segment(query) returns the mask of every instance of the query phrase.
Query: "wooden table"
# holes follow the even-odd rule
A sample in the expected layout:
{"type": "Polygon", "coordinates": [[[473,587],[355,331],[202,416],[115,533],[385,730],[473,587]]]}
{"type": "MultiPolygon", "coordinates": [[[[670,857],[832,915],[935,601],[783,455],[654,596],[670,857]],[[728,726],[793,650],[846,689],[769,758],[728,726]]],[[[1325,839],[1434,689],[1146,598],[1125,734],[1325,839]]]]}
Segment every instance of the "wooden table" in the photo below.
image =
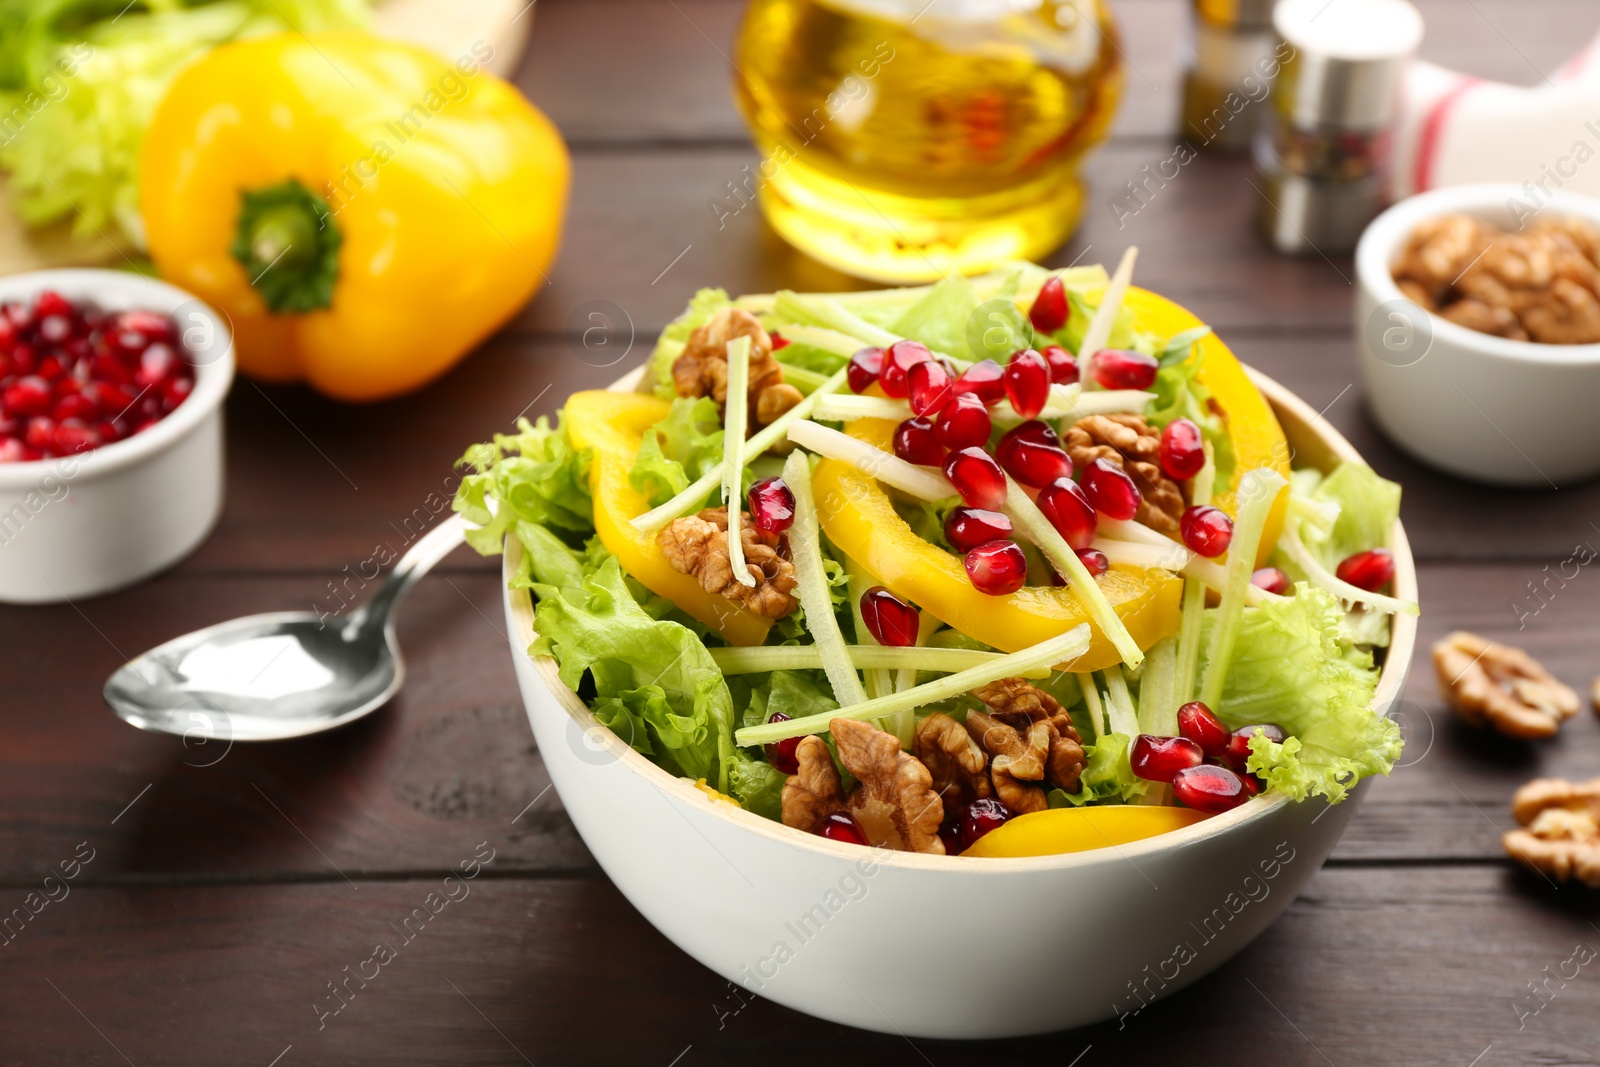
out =
{"type": "MultiPolygon", "coordinates": [[[[238,384],[229,403],[229,504],[207,545],[170,574],[120,594],[60,607],[0,610],[0,912],[37,902],[64,860],[77,873],[0,948],[0,1064],[585,1064],[1058,1063],[1508,1064],[1597,1062],[1600,963],[1571,964],[1579,945],[1600,946],[1596,898],[1514,870],[1498,846],[1512,789],[1539,773],[1588,778],[1600,769],[1600,723],[1587,711],[1547,745],[1499,743],[1462,727],[1439,704],[1425,659],[1408,687],[1406,766],[1374,787],[1328,866],[1275,926],[1221,971],[1129,1022],[1022,1042],[965,1047],[862,1033],[755,1000],[735,1014],[728,986],[649,928],[596,868],[549,786],[512,683],[495,564],[461,551],[415,592],[401,626],[410,682],[388,709],[331,736],[222,752],[125,727],[100,702],[101,680],[130,654],[194,627],[243,613],[333,604],[333,588],[386,546],[400,549],[436,518],[462,449],[521,414],[551,414],[570,390],[601,385],[643,358],[655,333],[701,284],[751,291],[853,284],[788,250],[751,210],[717,224],[707,204],[754,159],[729,100],[726,53],[740,5],[732,0],[545,0],[520,82],[570,138],[577,176],[565,248],[548,290],[479,353],[426,393],[374,407],[344,408],[299,391],[238,384]],[[329,990],[463,861],[493,849],[493,862],[335,1016],[329,990]],[[603,298],[621,305],[633,322],[633,347],[612,367],[577,344],[580,304],[603,298]]],[[[1116,136],[1089,164],[1094,194],[1083,232],[1057,258],[1110,260],[1138,242],[1142,283],[1196,310],[1247,360],[1297,390],[1406,491],[1404,514],[1421,566],[1424,643],[1460,626],[1526,646],[1575,687],[1600,674],[1600,579],[1584,571],[1535,600],[1530,592],[1581,544],[1600,545],[1600,487],[1493,492],[1434,474],[1398,454],[1370,428],[1352,372],[1350,262],[1275,258],[1252,237],[1247,166],[1208,158],[1192,163],[1120,231],[1108,204],[1116,188],[1172,151],[1181,0],[1116,0],[1130,68],[1116,136]]],[[[1526,84],[1556,67],[1595,27],[1592,0],[1423,0],[1431,59],[1526,84]]],[[[947,981],[962,981],[955,948],[947,981]]]]}

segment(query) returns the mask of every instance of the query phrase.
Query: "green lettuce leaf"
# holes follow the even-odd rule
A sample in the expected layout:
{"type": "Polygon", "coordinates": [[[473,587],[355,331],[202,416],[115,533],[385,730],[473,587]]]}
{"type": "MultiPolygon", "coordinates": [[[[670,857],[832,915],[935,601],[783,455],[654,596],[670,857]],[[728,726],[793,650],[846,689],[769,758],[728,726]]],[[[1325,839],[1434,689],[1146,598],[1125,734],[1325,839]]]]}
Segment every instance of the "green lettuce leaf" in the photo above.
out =
{"type": "Polygon", "coordinates": [[[1328,538],[1320,543],[1308,544],[1330,570],[1351,554],[1376,547],[1386,546],[1400,509],[1401,486],[1382,478],[1364,464],[1346,461],[1323,479],[1311,493],[1313,499],[1338,504],[1339,512],[1328,538]]]}
{"type": "Polygon", "coordinates": [[[737,749],[728,767],[728,791],[746,810],[775,821],[781,821],[781,795],[787,776],[763,760],[749,755],[737,749]]]}
{"type": "Polygon", "coordinates": [[[517,434],[497,434],[492,442],[471,447],[459,462],[478,472],[464,477],[451,506],[478,528],[467,530],[466,542],[483,555],[498,555],[505,535],[519,518],[565,533],[586,536],[594,531],[593,510],[587,475],[592,453],[574,448],[563,428],[552,429],[545,417],[532,424],[520,417],[517,434]],[[489,508],[489,500],[497,501],[497,509],[489,508]]]}
{"type": "Polygon", "coordinates": [[[1131,739],[1125,734],[1112,732],[1099,736],[1092,745],[1085,746],[1087,762],[1080,779],[1079,793],[1069,794],[1059,789],[1050,790],[1047,799],[1051,807],[1082,806],[1094,803],[1125,803],[1143,795],[1149,783],[1133,774],[1129,758],[1131,739]]]}
{"type": "Polygon", "coordinates": [[[656,620],[637,603],[613,556],[582,580],[581,589],[571,596],[552,587],[542,587],[534,622],[539,635],[529,652],[554,656],[562,682],[577,691],[589,675],[595,693],[588,703],[607,725],[670,772],[708,781],[727,793],[729,773],[735,758],[733,702],[721,672],[696,633],[676,622],[656,620]]]}
{"type": "Polygon", "coordinates": [[[981,358],[970,354],[968,342],[968,325],[980,302],[970,281],[958,275],[953,275],[934,285],[929,292],[903,313],[891,330],[903,337],[920,341],[931,349],[960,359],[981,358]]]}
{"type": "Polygon", "coordinates": [[[713,399],[703,398],[675,398],[667,416],[643,435],[640,448],[629,474],[630,485],[655,506],[666,502],[721,461],[724,436],[721,426],[721,412],[713,399]]]}
{"type": "Polygon", "coordinates": [[[1217,714],[1231,729],[1254,723],[1277,723],[1291,736],[1281,745],[1259,736],[1252,741],[1249,768],[1272,787],[1298,800],[1317,794],[1338,803],[1358,779],[1374,774],[1388,775],[1402,748],[1399,726],[1370,708],[1378,677],[1371,654],[1354,646],[1341,632],[1342,607],[1332,595],[1307,583],[1299,583],[1289,597],[1246,609],[1217,714]]]}
{"type": "Polygon", "coordinates": [[[649,378],[654,382],[657,395],[670,399],[676,397],[671,371],[673,362],[681,355],[688,339],[693,330],[706,323],[716,311],[733,303],[725,290],[718,288],[708,288],[697,291],[685,312],[666,326],[659,337],[649,363],[649,378]]]}

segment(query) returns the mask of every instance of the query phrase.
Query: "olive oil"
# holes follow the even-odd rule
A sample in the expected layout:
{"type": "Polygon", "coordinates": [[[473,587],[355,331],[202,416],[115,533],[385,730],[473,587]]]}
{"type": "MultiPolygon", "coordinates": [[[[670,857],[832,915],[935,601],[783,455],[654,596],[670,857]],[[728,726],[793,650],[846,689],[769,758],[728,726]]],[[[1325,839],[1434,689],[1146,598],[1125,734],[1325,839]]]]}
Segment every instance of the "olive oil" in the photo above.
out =
{"type": "Polygon", "coordinates": [[[1082,215],[1084,194],[1077,167],[1085,150],[1105,137],[1119,97],[1122,75],[1110,12],[1100,0],[752,0],[740,30],[734,58],[736,96],[763,157],[752,184],[769,221],[783,237],[815,258],[852,274],[891,283],[985,270],[1006,258],[1040,258],[1067,239],[1082,215]]]}

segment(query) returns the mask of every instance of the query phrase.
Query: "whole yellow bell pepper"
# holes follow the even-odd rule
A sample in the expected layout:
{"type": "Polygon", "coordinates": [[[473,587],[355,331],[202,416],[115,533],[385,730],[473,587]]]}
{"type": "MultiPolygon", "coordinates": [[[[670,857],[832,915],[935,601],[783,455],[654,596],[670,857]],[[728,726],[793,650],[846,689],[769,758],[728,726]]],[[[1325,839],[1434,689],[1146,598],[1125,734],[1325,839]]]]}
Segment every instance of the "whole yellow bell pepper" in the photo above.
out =
{"type": "Polygon", "coordinates": [[[354,31],[255,38],[219,47],[179,73],[154,115],[141,152],[140,205],[152,258],[161,275],[224,311],[233,320],[239,369],[264,381],[302,380],[340,400],[371,401],[412,390],[441,374],[520,309],[544,280],[558,243],[570,179],[570,160],[556,128],[512,87],[480,68],[484,54],[451,62],[423,49],[354,31]]]}
{"type": "Polygon", "coordinates": [[[675,570],[666,560],[653,533],[640,532],[630,521],[648,510],[649,502],[630,485],[628,477],[646,431],[666,417],[671,407],[667,401],[653,395],[596,390],[574,393],[567,401],[562,421],[575,447],[593,451],[590,475],[596,532],[607,549],[617,556],[623,571],[657,594],[671,600],[692,617],[714,629],[733,645],[758,645],[764,642],[772,621],[722,596],[706,591],[695,577],[675,570]]]}

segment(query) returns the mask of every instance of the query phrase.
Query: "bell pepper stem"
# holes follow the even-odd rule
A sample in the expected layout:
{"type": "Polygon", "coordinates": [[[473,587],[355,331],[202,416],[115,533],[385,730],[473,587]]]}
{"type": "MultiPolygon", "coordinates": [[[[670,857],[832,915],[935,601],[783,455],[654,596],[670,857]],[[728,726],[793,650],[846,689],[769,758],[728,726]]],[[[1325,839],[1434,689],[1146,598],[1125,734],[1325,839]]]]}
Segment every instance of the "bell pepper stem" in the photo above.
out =
{"type": "Polygon", "coordinates": [[[339,266],[339,249],[343,241],[326,200],[294,178],[275,185],[242,192],[238,222],[230,252],[246,274],[247,279],[273,314],[305,313],[331,307],[339,266]]]}

